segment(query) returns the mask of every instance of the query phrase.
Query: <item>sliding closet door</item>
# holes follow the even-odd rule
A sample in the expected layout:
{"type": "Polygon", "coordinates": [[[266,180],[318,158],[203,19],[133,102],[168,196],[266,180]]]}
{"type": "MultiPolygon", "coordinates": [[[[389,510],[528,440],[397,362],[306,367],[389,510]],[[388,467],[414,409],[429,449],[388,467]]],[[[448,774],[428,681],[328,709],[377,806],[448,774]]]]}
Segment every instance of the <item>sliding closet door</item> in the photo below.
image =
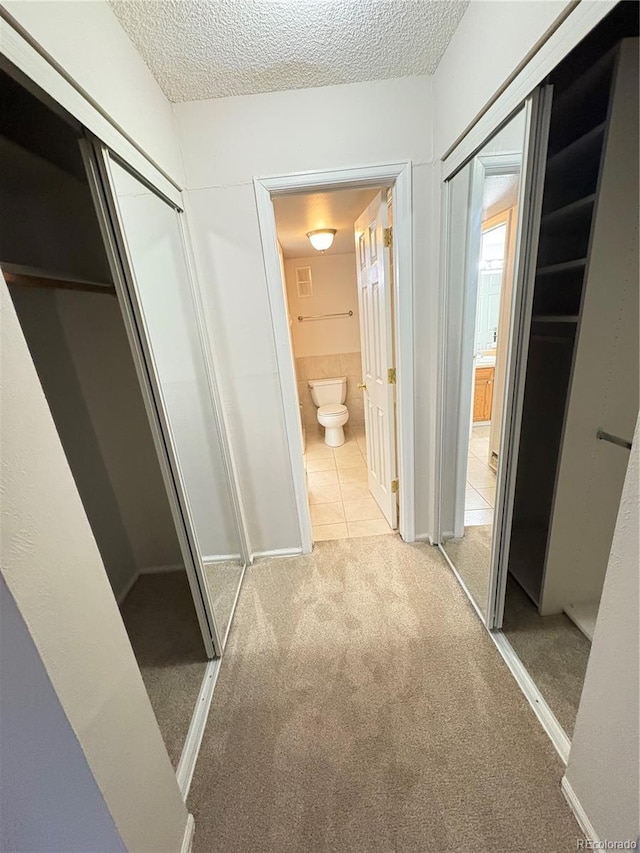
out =
{"type": "Polygon", "coordinates": [[[441,544],[488,627],[499,627],[504,593],[504,542],[508,542],[513,498],[513,460],[516,453],[519,424],[522,353],[527,351],[523,336],[530,313],[530,258],[536,254],[531,242],[539,217],[537,156],[548,115],[547,98],[541,89],[446,182],[445,191],[448,203],[447,266],[447,316],[440,502],[441,544]]]}
{"type": "Polygon", "coordinates": [[[223,448],[205,351],[200,330],[181,220],[182,213],[103,150],[98,162],[134,324],[139,335],[186,534],[188,549],[185,560],[195,597],[199,601],[215,653],[220,655],[243,572],[244,562],[238,525],[236,497],[230,486],[229,463],[223,448]]]}

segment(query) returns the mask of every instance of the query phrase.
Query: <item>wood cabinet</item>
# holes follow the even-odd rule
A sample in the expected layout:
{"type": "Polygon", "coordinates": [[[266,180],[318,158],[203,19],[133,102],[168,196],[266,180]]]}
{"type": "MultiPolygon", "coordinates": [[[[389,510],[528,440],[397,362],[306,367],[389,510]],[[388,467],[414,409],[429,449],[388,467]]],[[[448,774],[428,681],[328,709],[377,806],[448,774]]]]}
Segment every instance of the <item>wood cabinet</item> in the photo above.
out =
{"type": "Polygon", "coordinates": [[[491,417],[495,368],[493,367],[476,367],[475,372],[473,414],[473,422],[479,422],[490,421],[491,417]]]}

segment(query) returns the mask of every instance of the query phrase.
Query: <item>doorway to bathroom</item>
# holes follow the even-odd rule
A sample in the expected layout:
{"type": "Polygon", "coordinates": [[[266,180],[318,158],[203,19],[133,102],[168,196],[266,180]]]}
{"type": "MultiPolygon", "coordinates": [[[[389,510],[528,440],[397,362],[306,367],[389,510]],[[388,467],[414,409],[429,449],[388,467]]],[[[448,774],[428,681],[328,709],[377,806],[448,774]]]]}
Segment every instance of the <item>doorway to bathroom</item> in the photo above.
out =
{"type": "Polygon", "coordinates": [[[399,533],[406,539],[413,539],[413,476],[404,477],[413,448],[413,419],[402,417],[412,398],[411,262],[409,184],[409,164],[358,170],[262,180],[255,182],[279,364],[303,551],[310,551],[313,541],[399,533]]]}

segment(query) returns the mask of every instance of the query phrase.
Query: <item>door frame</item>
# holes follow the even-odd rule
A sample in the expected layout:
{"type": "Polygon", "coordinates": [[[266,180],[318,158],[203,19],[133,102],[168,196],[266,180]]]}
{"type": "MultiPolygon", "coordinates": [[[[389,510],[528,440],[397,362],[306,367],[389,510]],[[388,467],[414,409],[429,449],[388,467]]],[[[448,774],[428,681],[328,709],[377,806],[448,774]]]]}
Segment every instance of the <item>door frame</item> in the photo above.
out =
{"type": "MultiPolygon", "coordinates": [[[[522,154],[518,152],[502,152],[477,156],[472,163],[469,214],[469,223],[476,216],[480,217],[480,228],[477,232],[469,227],[466,238],[466,258],[462,302],[463,317],[461,339],[458,347],[461,354],[457,434],[458,438],[458,450],[456,464],[456,478],[453,514],[453,536],[458,537],[463,534],[465,505],[467,459],[469,438],[468,434],[472,420],[474,389],[474,367],[473,354],[477,305],[478,272],[477,267],[482,235],[481,210],[484,181],[487,176],[521,173],[522,154]],[[465,431],[468,438],[464,442],[465,431]]],[[[445,346],[449,346],[448,335],[449,330],[445,330],[445,346]]],[[[443,533],[439,531],[440,540],[443,533]]]]}
{"type": "Polygon", "coordinates": [[[280,268],[273,197],[316,191],[392,186],[394,225],[393,267],[395,354],[397,374],[396,395],[399,496],[399,533],[406,542],[415,541],[415,496],[414,479],[415,433],[414,401],[413,252],[412,165],[410,160],[350,168],[294,173],[253,179],[254,188],[280,383],[283,414],[303,553],[311,553],[313,542],[303,457],[303,443],[294,360],[291,348],[286,294],[280,268]]]}

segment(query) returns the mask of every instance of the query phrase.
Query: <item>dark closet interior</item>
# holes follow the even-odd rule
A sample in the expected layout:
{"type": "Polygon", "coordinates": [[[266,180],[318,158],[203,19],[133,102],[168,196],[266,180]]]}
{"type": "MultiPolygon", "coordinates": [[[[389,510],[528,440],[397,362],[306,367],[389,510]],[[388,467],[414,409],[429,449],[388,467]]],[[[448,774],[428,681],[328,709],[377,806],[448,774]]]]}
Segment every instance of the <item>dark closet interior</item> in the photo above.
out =
{"type": "Polygon", "coordinates": [[[573,50],[545,81],[553,90],[517,466],[503,630],[566,733],[571,738],[587,665],[629,453],[628,449],[638,412],[638,118],[638,3],[622,2],[573,50]],[[618,442],[600,439],[604,427],[618,442]]]}
{"type": "Polygon", "coordinates": [[[206,656],[148,417],[91,194],[79,144],[84,129],[8,68],[0,73],[0,265],[72,473],[129,636],[172,761],[177,765],[204,674],[206,656]]]}

